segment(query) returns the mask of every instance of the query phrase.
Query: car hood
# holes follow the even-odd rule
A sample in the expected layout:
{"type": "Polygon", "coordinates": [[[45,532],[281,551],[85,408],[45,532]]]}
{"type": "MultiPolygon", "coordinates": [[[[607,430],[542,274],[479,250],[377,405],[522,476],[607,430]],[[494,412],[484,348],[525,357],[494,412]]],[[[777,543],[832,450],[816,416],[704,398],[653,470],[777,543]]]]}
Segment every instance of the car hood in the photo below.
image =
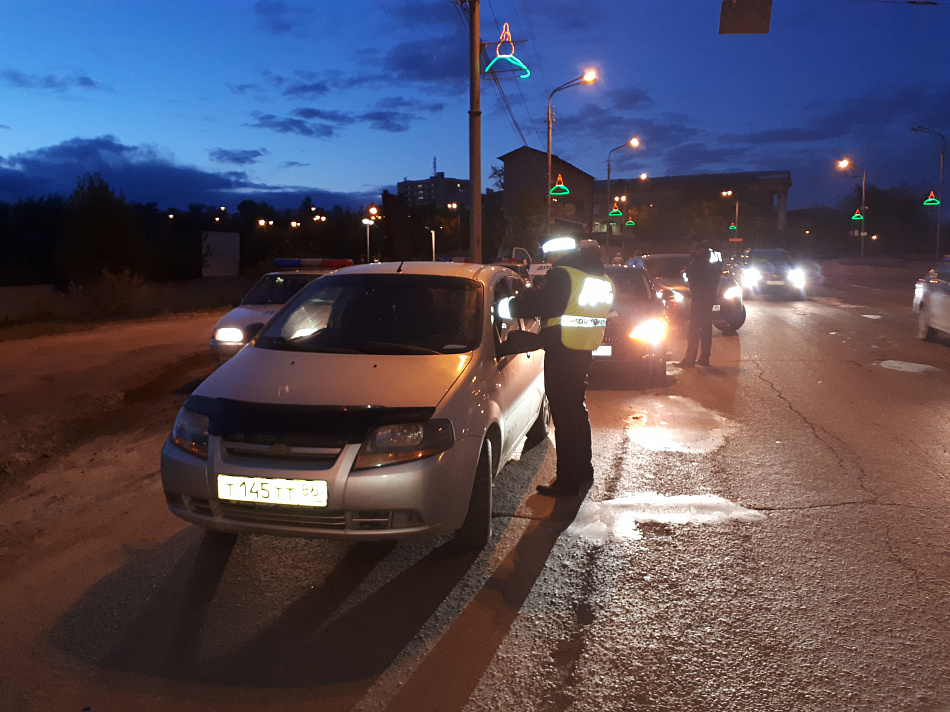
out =
{"type": "Polygon", "coordinates": [[[194,395],[258,403],[297,405],[349,406],[366,405],[389,407],[435,407],[471,362],[472,354],[400,355],[332,354],[274,350],[248,346],[214,372],[194,391],[194,395]]]}
{"type": "Polygon", "coordinates": [[[624,301],[619,299],[614,301],[612,308],[611,317],[616,312],[615,316],[627,321],[634,322],[640,322],[646,319],[663,315],[666,312],[663,303],[657,300],[634,300],[624,301]]]}
{"type": "Polygon", "coordinates": [[[672,277],[653,277],[654,285],[659,289],[670,289],[675,291],[684,292],[688,294],[689,290],[688,284],[682,278],[672,277]]]}
{"type": "Polygon", "coordinates": [[[278,304],[272,305],[244,305],[235,308],[222,317],[215,325],[215,329],[226,327],[236,327],[241,328],[253,323],[267,322],[283,305],[278,304]]]}

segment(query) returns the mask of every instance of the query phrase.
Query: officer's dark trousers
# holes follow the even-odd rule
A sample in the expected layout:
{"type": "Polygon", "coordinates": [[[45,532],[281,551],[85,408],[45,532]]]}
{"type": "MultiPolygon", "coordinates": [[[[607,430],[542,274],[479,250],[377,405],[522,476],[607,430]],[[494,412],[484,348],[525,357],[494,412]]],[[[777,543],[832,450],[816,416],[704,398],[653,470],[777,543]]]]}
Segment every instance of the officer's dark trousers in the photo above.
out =
{"type": "Polygon", "coordinates": [[[712,308],[714,300],[700,299],[693,299],[690,304],[690,310],[685,361],[696,361],[698,351],[700,360],[709,360],[711,350],[713,313],[712,308]]]}
{"type": "Polygon", "coordinates": [[[560,346],[545,349],[544,382],[555,430],[556,462],[556,475],[559,486],[570,488],[588,486],[593,480],[591,429],[585,400],[592,355],[590,351],[574,350],[560,346]]]}

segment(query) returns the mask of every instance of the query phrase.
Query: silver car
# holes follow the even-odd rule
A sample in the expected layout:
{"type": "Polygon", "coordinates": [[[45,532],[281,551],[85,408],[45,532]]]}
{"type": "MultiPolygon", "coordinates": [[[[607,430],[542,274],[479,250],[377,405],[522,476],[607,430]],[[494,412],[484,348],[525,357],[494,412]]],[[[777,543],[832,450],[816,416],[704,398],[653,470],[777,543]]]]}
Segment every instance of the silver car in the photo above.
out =
{"type": "Polygon", "coordinates": [[[930,341],[937,339],[938,333],[950,334],[950,257],[946,257],[939,262],[935,264],[925,277],[918,279],[915,288],[913,307],[918,317],[918,338],[930,341]]]}
{"type": "Polygon", "coordinates": [[[524,288],[522,278],[506,267],[465,263],[409,262],[350,266],[306,285],[268,324],[251,343],[213,373],[187,399],[162,450],[161,473],[168,506],[179,517],[212,530],[359,540],[414,537],[454,532],[457,543],[469,547],[483,547],[491,533],[493,479],[528,437],[536,444],[546,435],[550,422],[543,384],[543,351],[510,352],[517,332],[522,344],[537,341],[538,321],[498,318],[494,305],[524,288]]]}

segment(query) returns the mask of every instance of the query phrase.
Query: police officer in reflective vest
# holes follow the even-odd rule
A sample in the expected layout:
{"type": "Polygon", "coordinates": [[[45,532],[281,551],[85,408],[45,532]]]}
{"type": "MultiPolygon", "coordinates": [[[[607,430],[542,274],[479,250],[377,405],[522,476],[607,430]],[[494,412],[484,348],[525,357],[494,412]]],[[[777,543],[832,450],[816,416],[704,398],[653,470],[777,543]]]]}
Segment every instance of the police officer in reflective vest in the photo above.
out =
{"type": "Polygon", "coordinates": [[[556,480],[537,487],[539,493],[550,496],[581,494],[593,484],[591,429],[585,401],[593,350],[601,344],[613,298],[613,286],[604,269],[596,241],[590,241],[596,249],[580,249],[572,237],[550,239],[542,245],[545,258],[553,266],[538,285],[510,299],[508,307],[513,317],[539,317],[541,321],[541,342],[545,352],[544,381],[555,431],[556,461],[556,480]]]}

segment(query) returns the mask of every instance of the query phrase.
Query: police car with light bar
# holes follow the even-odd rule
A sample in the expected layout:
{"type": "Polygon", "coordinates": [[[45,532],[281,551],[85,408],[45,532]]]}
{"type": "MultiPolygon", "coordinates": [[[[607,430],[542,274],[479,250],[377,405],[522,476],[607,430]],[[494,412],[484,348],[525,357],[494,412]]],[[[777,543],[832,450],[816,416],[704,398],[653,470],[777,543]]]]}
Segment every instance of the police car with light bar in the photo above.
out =
{"type": "Polygon", "coordinates": [[[222,317],[215,325],[210,343],[211,354],[218,363],[224,363],[235,354],[269,321],[271,317],[301,289],[315,279],[354,263],[349,259],[279,258],[274,260],[277,270],[263,275],[242,300],[239,305],[222,317]]]}

